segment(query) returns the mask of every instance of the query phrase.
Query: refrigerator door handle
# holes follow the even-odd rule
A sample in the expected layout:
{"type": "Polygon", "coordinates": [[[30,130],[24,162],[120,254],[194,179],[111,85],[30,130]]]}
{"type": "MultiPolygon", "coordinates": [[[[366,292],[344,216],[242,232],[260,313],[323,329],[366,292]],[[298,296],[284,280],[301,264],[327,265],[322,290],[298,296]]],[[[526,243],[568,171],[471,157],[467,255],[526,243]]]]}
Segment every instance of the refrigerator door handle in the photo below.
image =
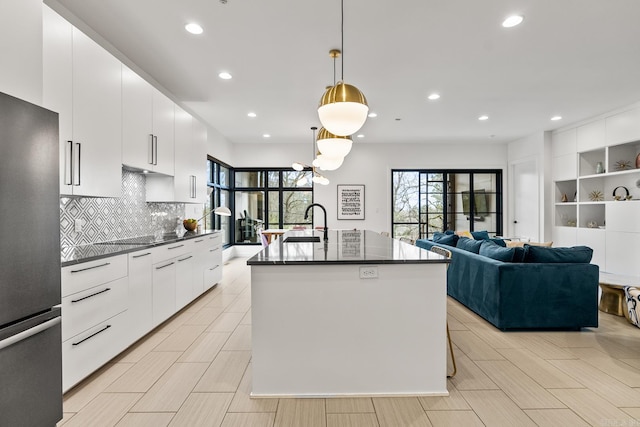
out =
{"type": "Polygon", "coordinates": [[[33,327],[0,341],[0,350],[7,347],[24,340],[41,332],[61,322],[61,318],[59,315],[57,318],[51,319],[33,327]]]}

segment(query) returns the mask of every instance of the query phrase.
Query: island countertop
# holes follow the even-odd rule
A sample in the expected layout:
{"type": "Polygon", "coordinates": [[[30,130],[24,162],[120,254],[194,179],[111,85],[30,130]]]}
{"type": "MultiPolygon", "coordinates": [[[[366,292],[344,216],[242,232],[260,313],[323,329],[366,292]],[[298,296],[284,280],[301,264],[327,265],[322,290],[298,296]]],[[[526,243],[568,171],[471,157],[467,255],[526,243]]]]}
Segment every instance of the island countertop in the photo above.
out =
{"type": "Polygon", "coordinates": [[[247,265],[322,264],[397,264],[420,263],[449,263],[448,259],[434,253],[396,239],[390,238],[369,230],[328,230],[328,243],[322,242],[323,232],[316,230],[306,230],[302,231],[289,231],[247,261],[247,265]],[[320,237],[320,242],[284,242],[288,237],[307,236],[313,236],[320,237]]]}

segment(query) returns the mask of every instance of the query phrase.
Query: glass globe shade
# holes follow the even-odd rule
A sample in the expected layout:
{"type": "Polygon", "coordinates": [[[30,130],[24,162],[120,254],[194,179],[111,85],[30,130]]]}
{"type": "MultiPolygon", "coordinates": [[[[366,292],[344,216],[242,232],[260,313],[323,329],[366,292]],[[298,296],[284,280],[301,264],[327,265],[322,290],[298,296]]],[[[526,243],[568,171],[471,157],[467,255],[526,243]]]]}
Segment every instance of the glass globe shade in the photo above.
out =
{"type": "Polygon", "coordinates": [[[320,161],[319,169],[327,171],[332,171],[338,169],[342,164],[344,160],[344,157],[330,157],[322,154],[317,157],[320,161]]]}
{"type": "Polygon", "coordinates": [[[354,86],[340,82],[334,86],[327,89],[320,100],[318,111],[319,118],[324,128],[331,133],[338,136],[347,136],[356,133],[364,124],[367,118],[369,108],[365,97],[359,89],[354,86]]]}
{"type": "Polygon", "coordinates": [[[312,182],[322,185],[327,185],[329,184],[329,180],[326,177],[322,176],[314,176],[312,180],[314,181],[312,182]]]}
{"type": "Polygon", "coordinates": [[[319,151],[324,155],[331,157],[345,157],[351,150],[353,142],[349,136],[337,136],[330,133],[325,128],[321,128],[318,135],[317,143],[319,151]]]}
{"type": "Polygon", "coordinates": [[[304,165],[298,162],[294,162],[292,165],[292,168],[297,171],[302,171],[304,169],[304,165]]]}

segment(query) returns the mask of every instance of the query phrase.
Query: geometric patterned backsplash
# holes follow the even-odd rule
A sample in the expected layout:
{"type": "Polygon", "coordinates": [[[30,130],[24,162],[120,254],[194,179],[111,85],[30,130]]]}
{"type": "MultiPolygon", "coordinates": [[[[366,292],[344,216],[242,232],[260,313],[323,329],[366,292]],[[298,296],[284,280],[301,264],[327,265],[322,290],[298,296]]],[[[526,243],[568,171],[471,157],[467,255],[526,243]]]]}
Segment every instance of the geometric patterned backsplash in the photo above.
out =
{"type": "Polygon", "coordinates": [[[185,215],[185,203],[146,203],[145,175],[122,170],[122,194],[120,198],[96,198],[82,197],[76,198],[60,197],[60,224],[61,248],[134,237],[152,235],[157,231],[169,233],[175,230],[185,215]],[[83,223],[81,232],[75,232],[75,219],[81,219],[83,223]]]}

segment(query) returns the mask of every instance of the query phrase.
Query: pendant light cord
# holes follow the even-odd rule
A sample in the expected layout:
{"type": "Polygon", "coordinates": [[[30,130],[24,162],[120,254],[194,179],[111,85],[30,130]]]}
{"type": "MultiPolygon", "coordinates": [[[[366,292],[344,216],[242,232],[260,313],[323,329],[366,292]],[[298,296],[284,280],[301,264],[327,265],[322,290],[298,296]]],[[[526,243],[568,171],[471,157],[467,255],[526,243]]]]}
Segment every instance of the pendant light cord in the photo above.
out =
{"type": "Polygon", "coordinates": [[[344,0],[341,0],[341,48],[342,52],[341,69],[341,80],[344,84],[344,0]]]}

